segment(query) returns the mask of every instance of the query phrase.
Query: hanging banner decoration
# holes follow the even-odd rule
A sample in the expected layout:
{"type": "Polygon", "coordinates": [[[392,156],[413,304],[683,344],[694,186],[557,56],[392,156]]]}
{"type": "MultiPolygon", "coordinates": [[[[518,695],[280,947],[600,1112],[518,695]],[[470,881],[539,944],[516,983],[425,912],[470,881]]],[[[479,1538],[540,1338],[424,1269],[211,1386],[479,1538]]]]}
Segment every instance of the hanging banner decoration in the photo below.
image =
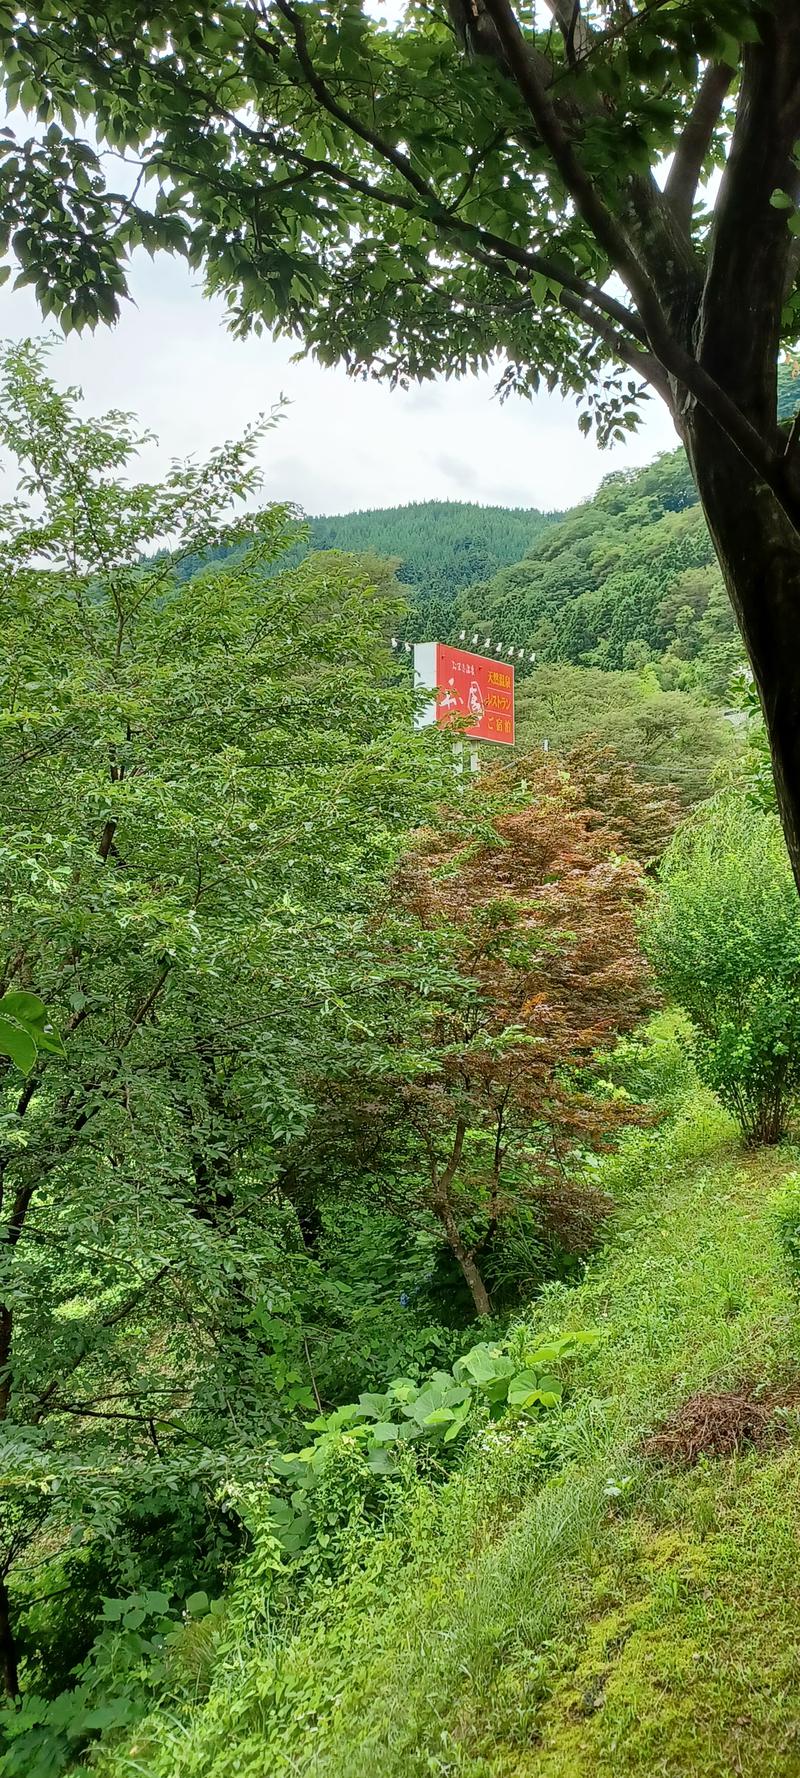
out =
{"type": "Polygon", "coordinates": [[[431,642],[414,644],[414,674],[416,687],[435,691],[435,696],[415,717],[415,726],[446,725],[455,721],[467,737],[513,746],[515,738],[514,667],[507,662],[477,654],[442,643],[431,642]]]}

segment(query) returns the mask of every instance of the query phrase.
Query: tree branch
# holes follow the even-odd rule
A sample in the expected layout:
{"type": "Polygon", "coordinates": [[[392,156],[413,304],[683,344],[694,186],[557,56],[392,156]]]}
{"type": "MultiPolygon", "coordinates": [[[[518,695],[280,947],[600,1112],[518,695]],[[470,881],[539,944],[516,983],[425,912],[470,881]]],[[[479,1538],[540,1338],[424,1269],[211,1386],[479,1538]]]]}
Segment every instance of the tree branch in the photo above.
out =
{"type": "Polygon", "coordinates": [[[56,1402],[53,1406],[52,1411],[76,1416],[82,1418],[86,1417],[103,1420],[115,1420],[134,1423],[140,1427],[148,1427],[150,1422],[167,1427],[207,1450],[216,1449],[210,1443],[172,1419],[149,1413],[138,1414],[122,1411],[101,1410],[92,1408],[81,1403],[72,1403],[56,1402]]]}
{"type": "Polygon", "coordinates": [[[591,43],[592,34],[581,13],[580,0],[547,0],[548,7],[559,26],[564,42],[566,57],[571,66],[575,66],[576,62],[587,53],[591,43]]]}
{"type": "Polygon", "coordinates": [[[678,222],[688,232],[691,225],[692,211],[703,166],[710,148],[725,98],[734,77],[734,70],[725,64],[712,64],[705,69],[692,109],[677,144],[665,188],[665,195],[678,222]]]}
{"type": "Polygon", "coordinates": [[[649,344],[666,371],[708,412],[761,480],[770,488],[796,531],[800,531],[800,492],[777,445],[777,433],[767,440],[705,367],[683,349],[671,331],[652,282],[639,263],[623,231],[592,182],[554,110],[527,53],[527,45],[509,0],[484,0],[494,21],[516,84],[581,216],[629,289],[647,333],[649,344]]]}
{"type": "MultiPolygon", "coordinates": [[[[602,338],[613,354],[652,387],[662,398],[674,414],[672,389],[663,368],[653,354],[641,348],[617,329],[587,301],[582,300],[563,287],[557,301],[559,305],[580,320],[593,334],[602,338]]],[[[472,256],[480,263],[496,271],[501,262],[488,253],[484,253],[475,248],[472,256]]],[[[523,289],[527,290],[527,279],[520,269],[513,275],[523,289]]],[[[509,269],[502,264],[503,271],[509,269]]]]}
{"type": "MultiPolygon", "coordinates": [[[[309,87],[325,110],[373,150],[408,182],[417,197],[425,202],[431,223],[445,233],[473,239],[490,251],[564,286],[582,299],[590,301],[644,344],[644,330],[637,316],[597,286],[580,277],[559,262],[464,221],[445,205],[434,188],[416,171],[408,156],[347,108],[342,106],[314,67],[302,20],[288,0],[276,0],[276,4],[291,26],[298,58],[309,87]]],[[[410,197],[388,191],[327,161],[313,160],[284,145],[274,133],[254,131],[245,126],[245,133],[265,141],[272,151],[286,158],[289,154],[304,172],[327,177],[378,202],[418,215],[418,206],[410,197]]]]}
{"type": "Polygon", "coordinates": [[[627,284],[654,349],[658,349],[652,334],[666,330],[666,320],[662,313],[655,288],[639,263],[623,230],[599,193],[579,158],[538,76],[510,0],[484,0],[493,19],[515,83],[579,213],[614,267],[627,284]]]}

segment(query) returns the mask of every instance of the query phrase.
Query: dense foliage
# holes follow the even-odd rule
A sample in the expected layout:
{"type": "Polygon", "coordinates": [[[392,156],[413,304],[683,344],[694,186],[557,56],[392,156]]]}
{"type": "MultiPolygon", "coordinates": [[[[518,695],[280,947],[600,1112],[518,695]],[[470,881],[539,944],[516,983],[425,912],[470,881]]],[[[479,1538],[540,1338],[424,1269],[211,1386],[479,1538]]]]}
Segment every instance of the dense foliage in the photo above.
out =
{"type": "Polygon", "coordinates": [[[675,821],[671,797],[642,789],[617,758],[588,749],[564,766],[542,756],[472,782],[453,771],[451,742],[413,727],[414,692],[388,641],[403,612],[402,595],[385,565],[331,551],[296,556],[302,529],[287,507],[253,508],[258,431],[152,486],[127,479],[140,436],[130,415],[82,419],[75,390],[61,394],[48,376],[45,347],[6,348],[0,366],[0,440],[19,475],[18,495],[4,507],[0,587],[5,637],[0,738],[2,969],[0,1008],[0,1663],[9,1703],[0,1722],[0,1770],[22,1778],[54,1778],[99,1736],[124,1730],[204,1643],[248,1549],[279,1578],[292,1550],[315,1575],[352,1492],[378,1521],[394,1504],[379,1488],[459,1457],[461,1433],[497,1408],[534,1416],[560,1399],[559,1361],[573,1348],[489,1343],[476,1358],[470,1316],[505,1313],[548,1278],[573,1275],[604,1234],[614,1203],[592,1179],[593,1158],[635,1109],[593,1066],[653,997],[633,922],[648,862],[675,821]]]}
{"type": "Polygon", "coordinates": [[[530,509],[478,505],[465,502],[428,501],[399,507],[312,518],[310,525],[310,544],[317,549],[336,549],[386,557],[399,562],[398,579],[413,592],[406,595],[423,623],[431,613],[451,613],[448,639],[457,595],[464,589],[527,553],[541,532],[558,516],[530,509]]]}
{"type": "MultiPolygon", "coordinates": [[[[293,558],[299,560],[306,551],[334,549],[387,560],[393,563],[413,609],[402,625],[404,635],[431,635],[438,622],[448,636],[452,628],[456,596],[464,587],[511,562],[530,547],[542,529],[558,516],[531,509],[484,506],[470,503],[435,500],[384,509],[370,509],[308,518],[305,541],[294,546],[293,558]]],[[[186,557],[179,571],[183,578],[203,567],[208,558],[186,557]]]]}
{"type": "Polygon", "coordinates": [[[695,1053],[702,1074],[737,1117],[748,1142],[776,1142],[784,1135],[800,1084],[800,908],[777,817],[757,809],[742,793],[729,793],[696,812],[666,852],[660,872],[660,888],[648,917],[646,943],[655,966],[674,998],[690,1013],[696,1028],[695,1053]]]}
{"type": "Polygon", "coordinates": [[[622,857],[611,810],[603,817],[582,802],[580,778],[539,761],[484,778],[464,805],[442,815],[435,831],[410,850],[395,881],[395,907],[381,924],[369,961],[374,990],[361,1043],[352,1043],[329,1083],[322,1141],[339,1126],[344,1143],[351,1125],[353,1158],[380,1201],[393,1200],[411,1222],[423,1209],[439,1223],[468,1287],[478,1316],[492,1313],[484,1266],[497,1265],[508,1225],[534,1239],[545,1221],[567,1251],[587,1250],[608,1208],[570,1182],[586,1148],[598,1148],[619,1123],[620,1106],[581,1088],[580,1073],[611,1034],[625,1031],[641,1018],[651,993],[635,936],[634,908],[643,888],[636,862],[622,857]],[[559,1182],[554,1196],[542,1190],[548,1176],[559,1182]]]}
{"type": "MultiPolygon", "coordinates": [[[[352,1017],[354,947],[408,826],[433,811],[441,786],[435,741],[413,735],[408,688],[400,684],[382,633],[398,608],[396,592],[368,582],[353,559],[326,554],[277,577],[261,570],[283,551],[295,521],[284,507],[246,516],[247,548],[186,582],[173,572],[183,553],[246,535],[244,521],[228,518],[231,501],[254,493],[256,433],[199,465],[175,466],[161,488],[120,482],[138,441],[127,415],[86,422],[48,379],[40,350],[6,352],[0,394],[0,438],[20,470],[20,497],[3,511],[2,944],[4,986],[15,995],[41,993],[65,1039],[46,1042],[24,1084],[10,1060],[3,1071],[0,1369],[3,1469],[0,1648],[7,1691],[15,1694],[23,1655],[27,1686],[53,1688],[84,1655],[100,1623],[100,1595],[148,1585],[178,1601],[218,1571],[237,1536],[218,1498],[222,1470],[315,1403],[301,1308],[314,1291],[299,1226],[279,1186],[289,1153],[313,1113],[302,1079],[309,1045],[352,1017]],[[35,1603],[55,1592],[57,1625],[35,1603]],[[169,555],[141,559],[162,538],[172,539],[169,555]],[[23,1592],[10,1608],[8,1586],[24,1571],[23,1592]]],[[[75,1709],[99,1704],[88,1679],[75,1709]]]]}
{"type": "MultiPolygon", "coordinates": [[[[596,1328],[604,1334],[595,1351],[566,1370],[563,1406],[529,1420],[508,1416],[477,1431],[448,1475],[386,1484],[392,1504],[377,1521],[369,1484],[355,1464],[332,1469],[318,1496],[319,1519],[336,1551],[335,1572],[321,1563],[305,1587],[269,1577],[266,1527],[233,1597],[196,1649],[191,1698],[169,1677],[149,1718],[104,1754],[101,1778],[372,1778],[420,1778],[438,1765],[464,1778],[593,1778],[596,1773],[648,1778],[658,1769],[710,1778],[739,1767],[745,1778],[784,1778],[794,1742],[796,1701],[785,1668],[800,1593],[796,1557],[800,1480],[796,1408],[795,1295],[785,1278],[772,1223],[771,1193],[797,1159],[773,1150],[754,1158],[731,1152],[733,1125],[684,1068],[671,1120],[656,1130],[637,1130],[603,1172],[625,1205],[625,1234],[574,1288],[555,1287],[524,1316],[517,1343],[596,1328]],[[686,1398],[751,1388],[754,1375],[763,1416],[777,1402],[767,1447],[666,1465],[644,1455],[643,1445],[686,1398]]],[[[672,1090],[682,1056],[660,1022],[655,1049],[672,1090]]]]}
{"type": "MultiPolygon", "coordinates": [[[[447,0],[440,5],[409,5],[387,22],[358,0],[275,0],[265,7],[181,20],[158,11],[29,8],[3,26],[2,53],[10,106],[36,112],[51,126],[42,143],[7,137],[6,240],[43,305],[68,327],[114,317],[126,286],[126,256],[134,244],[187,253],[225,297],[240,331],[271,324],[299,337],[325,362],[343,359],[351,372],[405,380],[505,361],[503,388],[537,389],[543,377],[580,397],[584,429],[624,439],[650,386],[670,404],[680,430],[684,415],[667,374],[694,396],[790,509],[793,499],[747,406],[685,343],[688,312],[717,270],[707,210],[696,201],[703,180],[724,160],[734,107],[757,134],[747,108],[761,63],[783,62],[789,89],[797,41],[789,23],[748,0],[687,0],[678,13],[632,9],[621,26],[614,3],[590,0],[585,16],[555,3],[546,20],[516,14],[508,0],[447,0]],[[122,195],[108,176],[104,148],[127,152],[159,185],[155,205],[122,195]],[[654,170],[670,154],[675,161],[664,193],[654,170]],[[604,291],[610,268],[623,282],[622,301],[604,291]],[[92,114],[96,137],[87,141],[77,120],[92,114]]],[[[768,226],[786,287],[784,330],[793,340],[795,264],[788,265],[793,109],[787,102],[769,171],[785,174],[768,226]]],[[[719,201],[726,222],[744,176],[738,164],[719,201]]],[[[776,328],[763,348],[776,354],[776,328]]]]}
{"type": "Polygon", "coordinates": [[[691,692],[663,690],[651,665],[635,673],[542,663],[520,683],[517,694],[517,744],[522,753],[546,746],[563,756],[590,735],[596,746],[612,748],[619,758],[630,763],[642,782],[671,788],[686,809],[710,794],[717,776],[731,766],[737,751],[737,728],[748,720],[743,713],[731,712],[737,726],[691,692]]]}

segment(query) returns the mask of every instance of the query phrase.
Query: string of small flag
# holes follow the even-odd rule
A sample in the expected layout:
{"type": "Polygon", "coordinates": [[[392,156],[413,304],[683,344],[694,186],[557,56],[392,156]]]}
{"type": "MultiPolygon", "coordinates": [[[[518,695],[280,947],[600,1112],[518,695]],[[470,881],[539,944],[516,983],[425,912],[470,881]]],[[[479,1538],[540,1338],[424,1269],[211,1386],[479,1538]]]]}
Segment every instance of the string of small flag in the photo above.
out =
{"type": "MultiPolygon", "coordinates": [[[[480,632],[475,632],[469,640],[469,648],[473,649],[480,644],[485,652],[492,648],[494,654],[512,660],[516,659],[521,663],[527,661],[531,663],[536,662],[536,651],[530,651],[516,645],[512,646],[500,642],[493,644],[491,636],[481,637],[480,632]]],[[[391,649],[410,654],[415,644],[392,636],[391,641],[391,649]]],[[[462,629],[457,640],[461,646],[467,641],[467,632],[462,629]]]]}

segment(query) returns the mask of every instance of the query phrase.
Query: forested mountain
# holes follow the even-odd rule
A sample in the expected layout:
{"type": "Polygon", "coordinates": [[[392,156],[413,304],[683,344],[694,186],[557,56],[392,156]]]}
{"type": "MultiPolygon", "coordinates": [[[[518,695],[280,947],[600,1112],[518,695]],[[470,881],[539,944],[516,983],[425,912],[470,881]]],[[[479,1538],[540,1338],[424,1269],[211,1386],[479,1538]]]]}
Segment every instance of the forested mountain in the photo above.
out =
{"type": "MultiPolygon", "coordinates": [[[[605,478],[595,495],[543,531],[524,558],[469,588],[458,602],[453,623],[480,625],[495,637],[535,649],[539,659],[607,669],[638,668],[652,660],[663,688],[695,689],[716,700],[725,700],[735,668],[743,662],[741,643],[684,451],[662,454],[645,469],[615,472],[605,478]]],[[[784,421],[797,409],[800,381],[795,365],[786,363],[779,372],[779,418],[784,421]]]]}
{"type": "Polygon", "coordinates": [[[415,587],[422,599],[448,600],[477,580],[482,580],[529,551],[542,532],[560,516],[537,510],[434,500],[420,503],[312,518],[310,537],[311,548],[381,555],[399,561],[398,577],[402,583],[415,587]]]}
{"type": "MultiPolygon", "coordinates": [[[[417,639],[437,633],[450,634],[457,597],[468,586],[488,578],[529,551],[543,531],[562,515],[527,509],[433,500],[386,508],[310,517],[307,521],[307,541],[294,547],[281,564],[282,569],[303,559],[308,552],[334,550],[393,562],[401,586],[406,589],[411,609],[402,628],[404,635],[417,639]]],[[[179,579],[188,579],[212,560],[224,558],[229,552],[223,548],[187,557],[180,566],[179,579]]]]}
{"type": "MultiPolygon", "coordinates": [[[[452,639],[459,628],[475,626],[510,645],[528,647],[539,659],[616,671],[653,663],[663,689],[691,689],[718,702],[727,698],[733,673],[744,662],[740,640],[683,449],[661,455],[646,468],[607,475],[594,496],[564,514],[460,502],[432,501],[309,518],[307,543],[294,548],[282,567],[312,551],[335,550],[392,561],[411,608],[400,628],[403,637],[452,639]]],[[[779,371],[779,417],[786,420],[797,408],[800,377],[793,363],[779,371]]],[[[184,560],[178,578],[187,578],[224,549],[184,560]]]]}
{"type": "Polygon", "coordinates": [[[469,589],[458,602],[456,621],[479,624],[494,636],[530,645],[541,659],[619,670],[659,659],[665,685],[696,685],[709,695],[722,698],[741,653],[739,637],[683,451],[663,455],[645,469],[608,475],[593,498],[576,508],[539,538],[524,559],[469,589]]]}

